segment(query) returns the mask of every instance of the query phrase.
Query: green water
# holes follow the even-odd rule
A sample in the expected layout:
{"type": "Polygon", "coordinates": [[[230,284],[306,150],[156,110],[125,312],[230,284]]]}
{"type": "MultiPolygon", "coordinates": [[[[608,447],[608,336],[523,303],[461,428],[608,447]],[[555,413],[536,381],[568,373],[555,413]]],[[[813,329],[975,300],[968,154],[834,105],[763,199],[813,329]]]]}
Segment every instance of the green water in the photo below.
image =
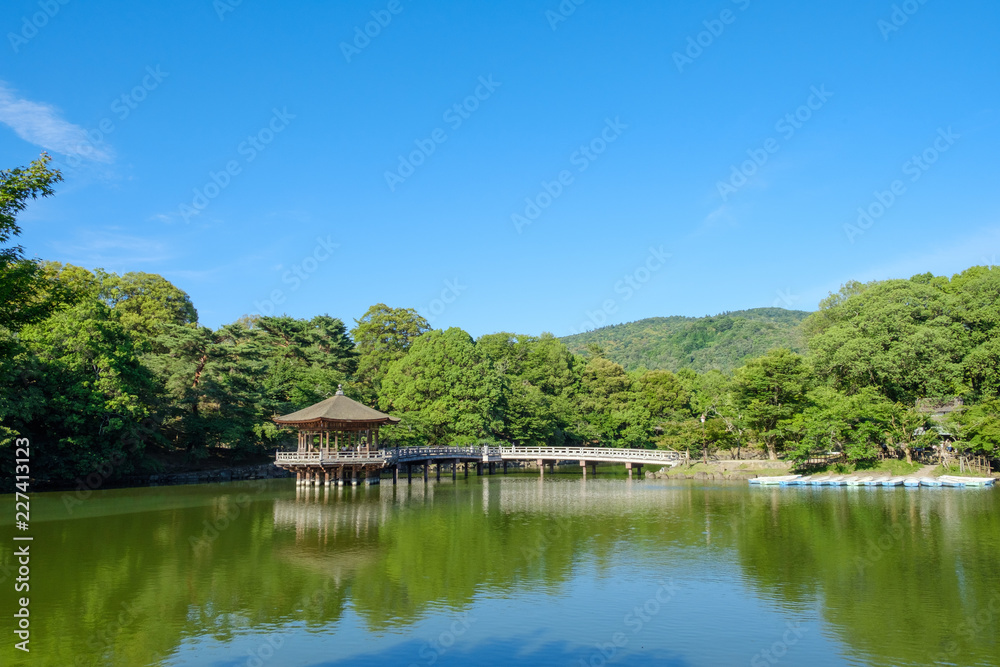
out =
{"type": "Polygon", "coordinates": [[[101,491],[68,508],[63,494],[34,494],[31,503],[30,655],[14,650],[13,593],[13,497],[4,495],[0,563],[5,639],[0,651],[2,665],[392,665],[509,664],[840,665],[999,664],[1000,660],[1000,493],[993,489],[819,488],[754,488],[742,483],[661,482],[546,474],[544,481],[532,476],[502,476],[301,492],[289,480],[101,491]]]}

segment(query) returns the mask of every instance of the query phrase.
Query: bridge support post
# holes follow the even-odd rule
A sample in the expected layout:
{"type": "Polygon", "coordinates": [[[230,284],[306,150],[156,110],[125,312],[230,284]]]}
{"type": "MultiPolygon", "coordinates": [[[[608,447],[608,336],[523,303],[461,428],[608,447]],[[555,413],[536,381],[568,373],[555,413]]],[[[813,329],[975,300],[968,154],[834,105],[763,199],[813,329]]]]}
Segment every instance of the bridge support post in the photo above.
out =
{"type": "Polygon", "coordinates": [[[635,464],[634,468],[637,470],[637,473],[640,478],[642,478],[642,464],[635,464]]]}
{"type": "Polygon", "coordinates": [[[346,469],[342,466],[337,470],[336,477],[336,483],[338,487],[342,487],[345,485],[346,477],[346,469]]]}
{"type": "Polygon", "coordinates": [[[430,464],[429,460],[423,463],[423,480],[425,484],[428,482],[428,471],[430,464]]]}
{"type": "Polygon", "coordinates": [[[397,485],[398,481],[398,472],[399,474],[398,464],[394,466],[393,465],[392,474],[392,482],[394,486],[397,485]]]}
{"type": "Polygon", "coordinates": [[[469,471],[469,466],[468,462],[464,462],[464,477],[468,479],[469,471]]]}
{"type": "Polygon", "coordinates": [[[489,475],[493,475],[495,470],[495,464],[494,462],[490,462],[488,463],[489,475]]]}
{"type": "Polygon", "coordinates": [[[331,486],[331,477],[330,472],[328,469],[324,470],[325,480],[324,479],[326,488],[327,487],[331,486]]]}
{"type": "Polygon", "coordinates": [[[555,461],[550,461],[548,462],[549,468],[549,472],[553,474],[554,474],[554,469],[555,461]]]}
{"type": "Polygon", "coordinates": [[[544,478],[545,471],[544,468],[544,460],[542,459],[537,459],[536,462],[540,472],[540,478],[544,478]]]}
{"type": "Polygon", "coordinates": [[[505,458],[502,462],[503,468],[503,473],[505,476],[508,472],[508,462],[505,458]]]}
{"type": "Polygon", "coordinates": [[[476,470],[477,476],[482,476],[483,472],[483,466],[482,462],[477,462],[476,465],[476,470]]]}
{"type": "Polygon", "coordinates": [[[406,465],[407,477],[407,482],[408,484],[412,484],[412,464],[407,463],[406,465]]]}
{"type": "Polygon", "coordinates": [[[452,480],[455,481],[457,480],[457,476],[458,460],[454,459],[451,464],[452,480]]]}
{"type": "Polygon", "coordinates": [[[633,475],[632,464],[631,462],[626,462],[625,465],[628,475],[628,479],[632,479],[633,475]]]}
{"type": "Polygon", "coordinates": [[[579,463],[582,471],[583,477],[584,481],[585,480],[587,476],[586,461],[582,460],[579,463]]]}
{"type": "Polygon", "coordinates": [[[440,481],[441,477],[441,468],[442,464],[440,461],[436,463],[436,481],[440,481]]]}
{"type": "Polygon", "coordinates": [[[303,485],[302,472],[300,471],[296,471],[296,486],[301,486],[303,485]]]}
{"type": "Polygon", "coordinates": [[[594,462],[591,464],[592,472],[596,477],[597,473],[597,462],[594,462]]]}

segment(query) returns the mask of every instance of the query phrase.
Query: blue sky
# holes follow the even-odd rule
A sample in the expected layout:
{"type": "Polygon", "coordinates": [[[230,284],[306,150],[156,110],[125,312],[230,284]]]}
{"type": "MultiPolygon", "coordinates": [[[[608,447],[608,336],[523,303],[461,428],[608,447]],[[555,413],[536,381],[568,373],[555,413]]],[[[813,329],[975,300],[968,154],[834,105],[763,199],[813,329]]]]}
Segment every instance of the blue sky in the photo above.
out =
{"type": "Polygon", "coordinates": [[[750,0],[679,2],[435,2],[372,0],[333,3],[189,0],[161,3],[6,0],[0,9],[0,169],[26,164],[47,149],[66,174],[56,197],[32,205],[22,218],[28,254],[96,269],[160,273],[191,295],[204,325],[219,326],[247,313],[330,314],[351,324],[374,302],[417,309],[437,327],[460,326],[476,336],[497,331],[564,335],[600,324],[776,305],[810,310],[845,281],[953,273],[1000,256],[997,149],[1000,145],[1000,6],[987,0],[821,3],[750,0]]]}

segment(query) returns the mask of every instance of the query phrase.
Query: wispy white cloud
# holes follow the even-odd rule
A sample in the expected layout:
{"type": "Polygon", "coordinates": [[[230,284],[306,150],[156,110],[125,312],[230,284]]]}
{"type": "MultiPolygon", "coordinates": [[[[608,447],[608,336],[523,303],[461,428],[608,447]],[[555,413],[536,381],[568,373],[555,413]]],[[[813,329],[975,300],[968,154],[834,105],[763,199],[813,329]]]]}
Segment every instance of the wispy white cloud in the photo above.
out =
{"type": "Polygon", "coordinates": [[[114,151],[102,142],[94,143],[88,137],[85,129],[63,119],[57,109],[49,104],[34,102],[21,97],[11,89],[4,82],[0,81],[0,122],[10,127],[21,139],[55,153],[106,163],[114,162],[114,151]]]}
{"type": "Polygon", "coordinates": [[[90,267],[100,267],[112,270],[118,267],[132,267],[138,264],[147,264],[161,262],[172,259],[172,254],[167,244],[159,239],[142,237],[121,233],[112,228],[103,230],[82,230],[74,240],[65,240],[53,241],[50,245],[63,261],[90,267]]]}

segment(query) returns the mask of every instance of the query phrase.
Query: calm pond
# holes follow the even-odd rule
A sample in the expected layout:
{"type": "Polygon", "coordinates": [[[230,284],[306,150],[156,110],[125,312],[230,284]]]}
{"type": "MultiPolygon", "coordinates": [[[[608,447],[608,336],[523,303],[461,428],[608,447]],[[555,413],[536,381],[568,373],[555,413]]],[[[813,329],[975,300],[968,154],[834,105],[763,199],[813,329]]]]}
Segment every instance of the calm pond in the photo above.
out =
{"type": "MultiPolygon", "coordinates": [[[[100,491],[68,508],[62,493],[32,495],[31,654],[16,651],[9,613],[0,660],[3,665],[210,665],[214,666],[369,665],[645,665],[922,665],[926,664],[993,665],[1000,663],[1000,494],[993,489],[905,488],[756,488],[740,482],[671,482],[547,473],[545,477],[513,475],[340,489],[297,490],[291,480],[100,491]]],[[[0,546],[5,610],[14,608],[13,551],[8,540],[0,546]]],[[[0,519],[10,536],[13,510],[0,519]]]]}

